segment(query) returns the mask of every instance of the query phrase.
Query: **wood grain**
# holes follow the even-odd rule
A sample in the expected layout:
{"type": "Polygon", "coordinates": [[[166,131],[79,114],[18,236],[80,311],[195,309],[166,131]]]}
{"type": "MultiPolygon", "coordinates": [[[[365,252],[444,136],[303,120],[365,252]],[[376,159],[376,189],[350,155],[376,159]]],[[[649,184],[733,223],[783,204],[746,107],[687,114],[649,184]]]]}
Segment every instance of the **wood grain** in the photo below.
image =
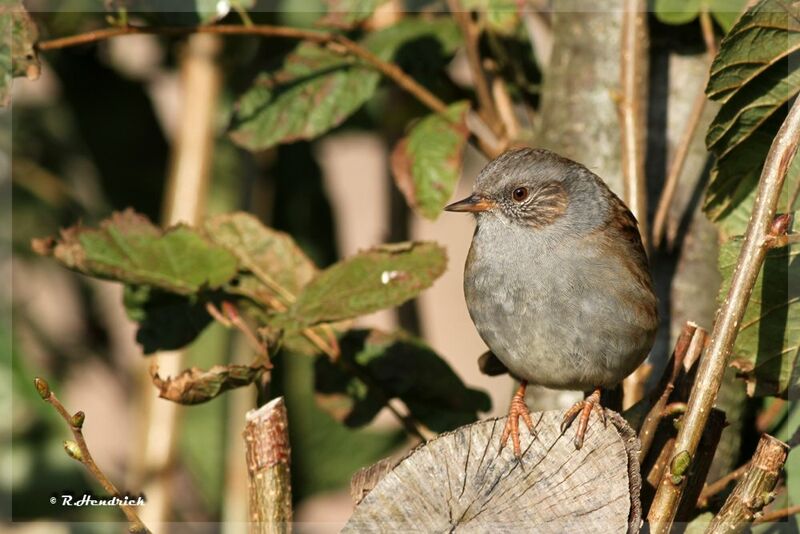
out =
{"type": "Polygon", "coordinates": [[[407,531],[434,532],[497,532],[520,531],[551,532],[620,532],[637,531],[640,524],[639,493],[641,484],[636,457],[639,445],[634,433],[617,413],[607,411],[608,425],[604,426],[596,416],[592,417],[583,449],[577,450],[573,446],[574,427],[561,436],[559,429],[563,411],[549,411],[533,415],[537,436],[522,431],[523,456],[517,461],[509,447],[501,450],[498,445],[506,418],[488,420],[463,427],[451,433],[444,434],[416,449],[385,475],[363,499],[345,527],[343,532],[384,532],[407,531]]]}

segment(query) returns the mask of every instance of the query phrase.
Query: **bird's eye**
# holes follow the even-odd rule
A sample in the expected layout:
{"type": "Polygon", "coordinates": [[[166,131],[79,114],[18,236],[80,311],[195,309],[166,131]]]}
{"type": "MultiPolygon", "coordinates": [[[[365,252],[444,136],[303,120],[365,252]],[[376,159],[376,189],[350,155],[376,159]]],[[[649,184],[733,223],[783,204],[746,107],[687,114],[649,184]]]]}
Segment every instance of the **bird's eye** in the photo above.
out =
{"type": "Polygon", "coordinates": [[[527,188],[523,187],[518,187],[512,192],[512,196],[513,200],[517,202],[521,202],[525,200],[529,196],[529,192],[527,188]]]}

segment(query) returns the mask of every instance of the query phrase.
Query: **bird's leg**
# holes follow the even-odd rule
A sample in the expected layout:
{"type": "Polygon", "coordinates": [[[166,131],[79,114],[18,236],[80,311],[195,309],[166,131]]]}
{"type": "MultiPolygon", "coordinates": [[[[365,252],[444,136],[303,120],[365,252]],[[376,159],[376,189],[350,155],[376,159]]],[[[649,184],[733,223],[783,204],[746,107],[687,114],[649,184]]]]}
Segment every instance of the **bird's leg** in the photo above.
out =
{"type": "Polygon", "coordinates": [[[596,388],[590,395],[583,400],[576,403],[567,411],[562,421],[561,430],[562,434],[566,431],[578,415],[580,415],[574,443],[577,450],[582,447],[589,420],[592,410],[596,411],[604,425],[606,424],[605,413],[600,403],[601,393],[601,388],[596,388]]]}
{"type": "Polygon", "coordinates": [[[500,445],[501,449],[506,445],[509,437],[511,437],[515,456],[520,457],[521,451],[519,433],[519,418],[521,417],[528,428],[529,432],[533,433],[533,423],[530,416],[530,412],[525,402],[525,393],[527,385],[527,381],[522,380],[519,388],[512,398],[510,405],[506,423],[501,439],[500,445]]]}

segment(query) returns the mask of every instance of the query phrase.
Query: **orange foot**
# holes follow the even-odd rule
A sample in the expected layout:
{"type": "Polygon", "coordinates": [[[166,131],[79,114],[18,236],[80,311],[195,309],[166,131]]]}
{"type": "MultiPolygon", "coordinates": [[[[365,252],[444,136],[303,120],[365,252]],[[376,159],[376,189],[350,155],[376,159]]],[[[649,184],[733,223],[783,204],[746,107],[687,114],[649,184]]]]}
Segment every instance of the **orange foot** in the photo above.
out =
{"type": "Polygon", "coordinates": [[[522,381],[519,388],[512,398],[505,427],[501,439],[500,448],[502,449],[506,444],[509,437],[511,437],[515,456],[519,458],[521,455],[521,451],[519,433],[519,418],[523,419],[529,431],[533,435],[533,423],[530,416],[530,412],[525,403],[525,393],[527,385],[527,381],[522,381]]]}
{"type": "Polygon", "coordinates": [[[575,448],[579,449],[582,447],[591,412],[596,411],[604,425],[606,424],[605,412],[600,403],[601,389],[597,388],[585,399],[576,403],[566,412],[561,425],[561,430],[562,434],[567,430],[578,415],[580,414],[579,422],[574,442],[575,448]]]}

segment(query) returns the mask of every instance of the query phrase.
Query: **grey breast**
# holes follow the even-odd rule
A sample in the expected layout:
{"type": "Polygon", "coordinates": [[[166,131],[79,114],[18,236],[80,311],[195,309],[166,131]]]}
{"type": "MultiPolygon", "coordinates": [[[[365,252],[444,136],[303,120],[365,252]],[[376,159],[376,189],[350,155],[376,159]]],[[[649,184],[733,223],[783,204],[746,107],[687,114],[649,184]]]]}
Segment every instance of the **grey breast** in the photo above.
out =
{"type": "Polygon", "coordinates": [[[640,364],[652,342],[652,332],[642,327],[634,312],[624,305],[624,292],[630,288],[620,281],[627,276],[623,266],[613,258],[601,255],[595,247],[580,246],[562,237],[531,239],[530,231],[497,218],[485,218],[475,231],[465,272],[465,295],[469,312],[483,340],[516,378],[553,388],[587,390],[598,386],[609,387],[615,385],[640,364]]]}

